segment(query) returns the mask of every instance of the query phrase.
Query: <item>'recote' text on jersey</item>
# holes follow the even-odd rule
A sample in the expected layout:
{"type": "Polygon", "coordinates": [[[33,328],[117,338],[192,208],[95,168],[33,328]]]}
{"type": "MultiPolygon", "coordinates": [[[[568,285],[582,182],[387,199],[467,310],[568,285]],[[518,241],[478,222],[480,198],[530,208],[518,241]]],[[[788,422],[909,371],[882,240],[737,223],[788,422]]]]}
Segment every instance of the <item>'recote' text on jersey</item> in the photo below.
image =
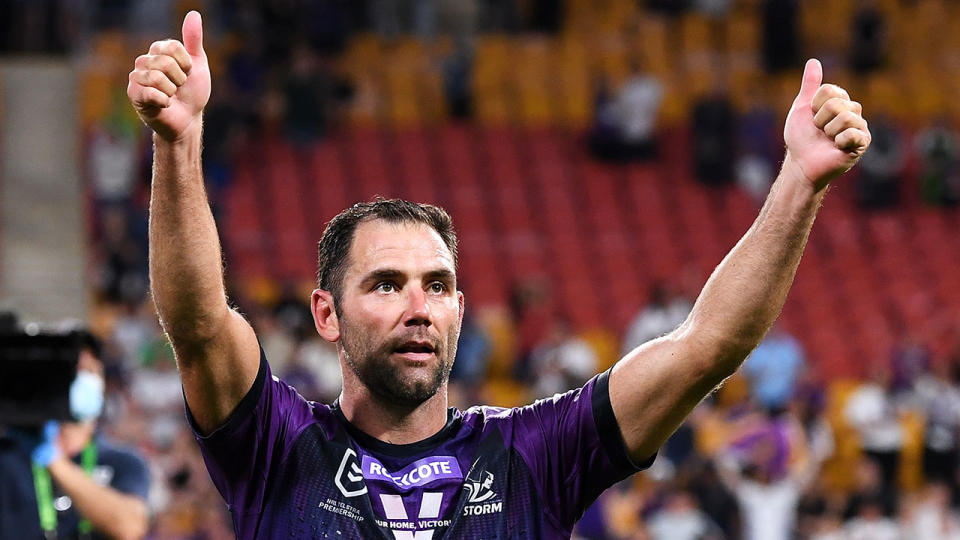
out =
{"type": "Polygon", "coordinates": [[[408,540],[473,539],[569,539],[575,522],[602,491],[640,469],[629,460],[610,404],[607,371],[588,381],[583,387],[521,408],[473,407],[463,412],[450,408],[443,430],[418,443],[396,445],[379,441],[350,424],[337,406],[306,401],[292,388],[273,376],[264,356],[254,385],[227,421],[208,436],[196,435],[212,479],[230,509],[238,539],[317,538],[408,540]]]}

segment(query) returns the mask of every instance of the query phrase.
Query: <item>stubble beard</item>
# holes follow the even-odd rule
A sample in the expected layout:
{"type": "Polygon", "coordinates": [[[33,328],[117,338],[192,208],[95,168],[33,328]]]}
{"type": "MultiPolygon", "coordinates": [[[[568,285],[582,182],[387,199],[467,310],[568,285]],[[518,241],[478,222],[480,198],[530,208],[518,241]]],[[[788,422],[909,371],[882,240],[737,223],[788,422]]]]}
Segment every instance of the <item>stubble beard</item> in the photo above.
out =
{"type": "Polygon", "coordinates": [[[423,332],[418,331],[418,327],[412,327],[402,335],[387,338],[379,343],[375,343],[370,334],[354,327],[341,317],[341,343],[344,350],[347,364],[363,385],[375,396],[383,400],[387,404],[408,408],[415,408],[431,398],[447,384],[456,352],[459,329],[454,325],[449,329],[447,343],[431,340],[437,361],[428,377],[424,378],[404,376],[403,368],[399,363],[392,361],[391,357],[399,345],[410,339],[423,339],[423,332]]]}

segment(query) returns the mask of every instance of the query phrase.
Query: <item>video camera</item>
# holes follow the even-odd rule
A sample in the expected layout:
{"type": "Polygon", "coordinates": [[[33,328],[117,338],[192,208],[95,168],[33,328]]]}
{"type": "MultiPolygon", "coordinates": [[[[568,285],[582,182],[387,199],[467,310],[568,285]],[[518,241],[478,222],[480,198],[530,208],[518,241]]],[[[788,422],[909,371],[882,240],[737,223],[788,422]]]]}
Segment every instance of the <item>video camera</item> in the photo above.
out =
{"type": "Polygon", "coordinates": [[[23,326],[19,325],[15,316],[8,312],[1,312],[0,317],[0,424],[10,427],[37,428],[49,420],[71,421],[71,415],[69,394],[71,385],[77,374],[77,366],[81,351],[86,348],[97,350],[97,341],[87,330],[74,326],[70,328],[44,327],[34,323],[23,326]]]}

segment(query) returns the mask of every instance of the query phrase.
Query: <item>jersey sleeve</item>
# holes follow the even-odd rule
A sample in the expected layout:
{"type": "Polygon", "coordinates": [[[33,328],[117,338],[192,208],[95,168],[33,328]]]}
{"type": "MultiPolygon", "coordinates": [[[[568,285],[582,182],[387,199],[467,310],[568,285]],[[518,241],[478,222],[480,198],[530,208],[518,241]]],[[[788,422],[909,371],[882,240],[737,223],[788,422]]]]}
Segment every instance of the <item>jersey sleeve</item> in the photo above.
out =
{"type": "Polygon", "coordinates": [[[296,390],[272,375],[267,361],[261,349],[260,366],[254,384],[224,424],[208,435],[202,435],[187,405],[187,415],[212,480],[232,512],[255,513],[263,510],[266,485],[272,471],[281,465],[293,444],[299,436],[313,420],[313,405],[302,397],[296,390]]]}
{"type": "Polygon", "coordinates": [[[569,530],[589,506],[607,488],[651,464],[655,456],[638,465],[630,459],[610,402],[608,370],[590,380],[581,388],[543,400],[516,410],[514,429],[514,443],[539,484],[544,505],[558,523],[569,530]]]}

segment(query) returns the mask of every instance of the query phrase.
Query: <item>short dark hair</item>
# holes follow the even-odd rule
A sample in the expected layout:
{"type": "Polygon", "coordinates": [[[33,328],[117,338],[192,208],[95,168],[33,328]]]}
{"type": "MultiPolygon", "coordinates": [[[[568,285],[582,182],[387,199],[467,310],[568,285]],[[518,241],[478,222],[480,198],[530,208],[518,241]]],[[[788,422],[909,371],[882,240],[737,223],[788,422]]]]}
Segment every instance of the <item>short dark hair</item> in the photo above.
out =
{"type": "Polygon", "coordinates": [[[349,255],[355,231],[360,223],[377,219],[381,219],[390,223],[422,223],[431,227],[439,234],[452,256],[455,270],[457,266],[457,239],[451,218],[445,210],[433,205],[412,202],[400,199],[385,199],[378,197],[372,201],[357,203],[336,215],[327,225],[318,244],[318,272],[317,279],[319,288],[331,292],[337,304],[338,311],[345,272],[349,262],[349,255]]]}

